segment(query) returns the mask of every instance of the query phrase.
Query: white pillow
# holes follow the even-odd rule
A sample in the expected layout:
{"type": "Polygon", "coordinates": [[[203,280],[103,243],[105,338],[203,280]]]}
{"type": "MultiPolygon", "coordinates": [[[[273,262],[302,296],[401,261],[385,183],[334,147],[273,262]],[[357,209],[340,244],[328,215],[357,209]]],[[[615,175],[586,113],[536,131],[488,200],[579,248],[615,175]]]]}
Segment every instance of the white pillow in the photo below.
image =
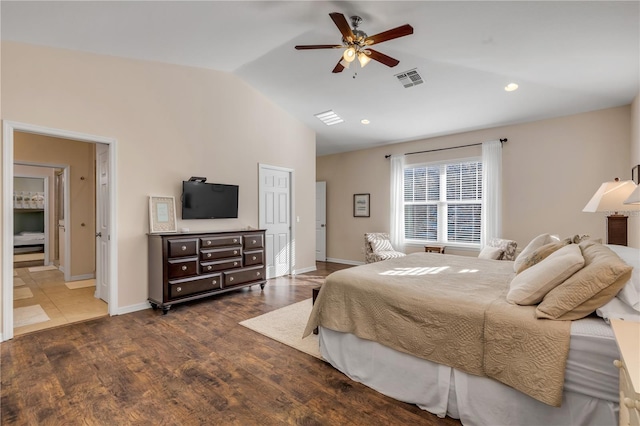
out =
{"type": "Polygon", "coordinates": [[[554,242],[554,239],[548,234],[542,234],[532,239],[526,247],[522,251],[514,261],[514,272],[518,272],[522,264],[529,255],[537,249],[551,242],[554,242]]]}
{"type": "Polygon", "coordinates": [[[534,305],[541,302],[547,293],[563,282],[584,266],[585,262],[581,249],[578,245],[567,245],[554,252],[543,260],[520,273],[511,281],[507,299],[509,302],[521,305],[534,305]]]}
{"type": "Polygon", "coordinates": [[[640,249],[624,246],[607,244],[606,246],[618,255],[624,262],[633,267],[631,278],[617,295],[616,297],[621,300],[636,311],[640,313],[640,249]]]}
{"type": "Polygon", "coordinates": [[[394,251],[394,250],[389,240],[383,239],[378,239],[380,240],[375,240],[371,242],[371,245],[374,252],[389,251],[394,251]]]}
{"type": "Polygon", "coordinates": [[[630,321],[640,322],[640,312],[636,311],[617,297],[614,297],[612,300],[596,310],[596,314],[609,322],[610,319],[620,319],[630,321]]]}
{"type": "Polygon", "coordinates": [[[495,247],[485,246],[481,251],[478,256],[479,259],[488,259],[499,260],[503,257],[504,250],[497,247],[495,247]]]}

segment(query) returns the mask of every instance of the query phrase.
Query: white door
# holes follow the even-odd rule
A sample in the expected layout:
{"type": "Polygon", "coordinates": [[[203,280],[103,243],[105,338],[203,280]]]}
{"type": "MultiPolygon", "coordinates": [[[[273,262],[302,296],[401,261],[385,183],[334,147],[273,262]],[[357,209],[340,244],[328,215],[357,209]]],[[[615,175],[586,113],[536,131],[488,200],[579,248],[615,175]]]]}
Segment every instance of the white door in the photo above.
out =
{"type": "Polygon", "coordinates": [[[96,143],[96,150],[96,214],[96,297],[102,299],[109,304],[109,239],[110,241],[109,229],[109,145],[106,144],[96,143]]]}
{"type": "Polygon", "coordinates": [[[265,247],[267,278],[273,278],[291,273],[291,260],[292,256],[291,247],[291,192],[292,170],[284,169],[260,164],[259,175],[259,218],[260,228],[265,229],[265,247]]]}
{"type": "Polygon", "coordinates": [[[326,261],[326,182],[316,182],[316,261],[326,261]]]}

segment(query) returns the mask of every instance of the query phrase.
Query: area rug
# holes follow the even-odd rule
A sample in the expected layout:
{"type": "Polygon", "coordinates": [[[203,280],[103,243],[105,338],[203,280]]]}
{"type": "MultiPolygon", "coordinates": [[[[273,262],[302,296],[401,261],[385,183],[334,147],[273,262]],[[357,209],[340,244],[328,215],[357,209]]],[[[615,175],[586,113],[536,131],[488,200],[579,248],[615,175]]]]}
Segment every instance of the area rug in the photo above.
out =
{"type": "Polygon", "coordinates": [[[26,285],[22,278],[18,277],[14,277],[13,280],[14,289],[16,287],[17,287],[26,285]]]}
{"type": "Polygon", "coordinates": [[[94,287],[95,285],[95,279],[90,279],[88,280],[75,281],[69,282],[65,282],[65,286],[72,290],[77,289],[89,287],[94,287]]]}
{"type": "Polygon", "coordinates": [[[32,267],[28,268],[28,271],[31,272],[36,272],[52,270],[56,270],[58,269],[56,266],[52,265],[48,265],[46,266],[42,266],[32,267]]]}
{"type": "Polygon", "coordinates": [[[20,327],[43,322],[51,320],[39,304],[30,306],[16,308],[13,310],[14,322],[14,327],[20,327]]]}
{"type": "Polygon", "coordinates": [[[34,297],[34,296],[30,288],[25,286],[21,286],[23,287],[14,287],[13,296],[13,300],[18,300],[30,298],[34,297]]]}
{"type": "Polygon", "coordinates": [[[312,298],[308,299],[241,322],[239,324],[293,348],[313,356],[319,359],[323,359],[320,354],[317,335],[312,334],[303,339],[302,336],[312,309],[312,298]]]}

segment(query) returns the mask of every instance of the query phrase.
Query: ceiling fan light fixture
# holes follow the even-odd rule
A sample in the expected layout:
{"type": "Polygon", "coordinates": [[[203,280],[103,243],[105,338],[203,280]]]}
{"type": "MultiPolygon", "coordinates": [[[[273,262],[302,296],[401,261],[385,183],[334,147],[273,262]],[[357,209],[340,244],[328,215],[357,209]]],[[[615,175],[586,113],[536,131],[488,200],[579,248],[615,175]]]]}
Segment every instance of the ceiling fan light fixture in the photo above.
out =
{"type": "Polygon", "coordinates": [[[344,51],[343,56],[344,60],[349,63],[355,60],[356,56],[356,51],[354,47],[350,46],[344,51]]]}
{"type": "Polygon", "coordinates": [[[363,52],[359,52],[357,56],[360,64],[363,69],[371,60],[371,59],[367,54],[363,52]]]}

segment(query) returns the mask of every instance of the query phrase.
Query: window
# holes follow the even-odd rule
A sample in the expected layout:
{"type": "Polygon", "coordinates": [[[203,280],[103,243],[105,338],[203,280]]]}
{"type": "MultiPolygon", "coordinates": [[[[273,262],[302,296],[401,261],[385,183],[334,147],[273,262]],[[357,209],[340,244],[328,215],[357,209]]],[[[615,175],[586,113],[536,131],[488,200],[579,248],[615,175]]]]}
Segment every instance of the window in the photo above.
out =
{"type": "Polygon", "coordinates": [[[409,242],[431,242],[479,245],[481,236],[482,198],[482,162],[477,159],[459,162],[443,164],[430,164],[418,166],[409,166],[404,169],[404,209],[405,239],[409,242]]]}

